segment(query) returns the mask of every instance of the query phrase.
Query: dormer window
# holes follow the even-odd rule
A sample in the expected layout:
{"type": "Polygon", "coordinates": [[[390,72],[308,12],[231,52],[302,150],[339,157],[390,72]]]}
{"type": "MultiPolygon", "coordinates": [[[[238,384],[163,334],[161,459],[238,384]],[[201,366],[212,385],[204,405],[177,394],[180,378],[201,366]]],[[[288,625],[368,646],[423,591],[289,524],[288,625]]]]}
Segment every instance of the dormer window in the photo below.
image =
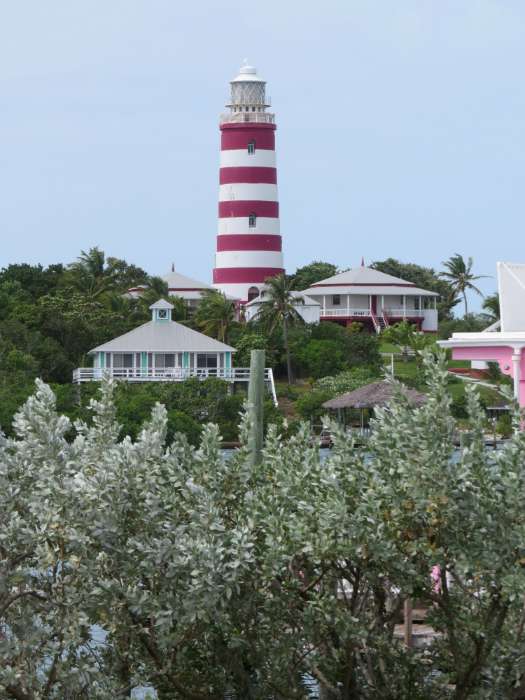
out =
{"type": "Polygon", "coordinates": [[[256,145],[255,140],[248,142],[247,151],[249,155],[251,155],[255,154],[256,145]]]}
{"type": "Polygon", "coordinates": [[[248,223],[250,228],[256,227],[257,219],[257,217],[255,213],[251,213],[248,218],[249,219],[248,223]]]}
{"type": "Polygon", "coordinates": [[[164,320],[168,318],[168,314],[167,310],[163,309],[160,309],[158,312],[158,317],[160,320],[164,320]]]}

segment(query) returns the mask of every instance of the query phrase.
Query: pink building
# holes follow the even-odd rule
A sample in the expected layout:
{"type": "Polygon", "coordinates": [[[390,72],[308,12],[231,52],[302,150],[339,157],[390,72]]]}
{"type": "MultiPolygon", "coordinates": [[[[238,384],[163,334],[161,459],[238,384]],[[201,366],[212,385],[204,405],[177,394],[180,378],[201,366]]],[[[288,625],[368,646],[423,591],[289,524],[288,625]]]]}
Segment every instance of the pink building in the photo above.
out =
{"type": "Polygon", "coordinates": [[[525,407],[525,264],[497,263],[500,304],[500,321],[481,333],[454,333],[450,339],[439,343],[443,347],[452,349],[452,357],[457,360],[488,361],[498,362],[502,372],[512,377],[514,384],[514,394],[521,406],[525,407]]]}
{"type": "Polygon", "coordinates": [[[246,302],[258,296],[267,278],[283,273],[283,263],[279,219],[275,149],[275,115],[266,111],[269,105],[265,92],[265,81],[259,77],[254,67],[244,65],[231,83],[230,113],[221,116],[221,148],[219,202],[219,223],[213,281],[214,287],[228,295],[246,302]]]}

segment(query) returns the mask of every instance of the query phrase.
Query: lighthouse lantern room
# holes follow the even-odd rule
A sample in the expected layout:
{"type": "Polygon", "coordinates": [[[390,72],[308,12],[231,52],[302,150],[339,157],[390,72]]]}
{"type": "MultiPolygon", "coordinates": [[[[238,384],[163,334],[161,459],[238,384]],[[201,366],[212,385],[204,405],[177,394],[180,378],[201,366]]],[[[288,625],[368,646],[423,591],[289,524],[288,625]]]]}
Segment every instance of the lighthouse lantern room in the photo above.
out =
{"type": "Polygon", "coordinates": [[[238,76],[231,81],[231,99],[228,105],[229,111],[220,118],[221,141],[219,207],[219,221],[215,265],[213,276],[214,287],[246,303],[258,296],[262,290],[266,279],[284,272],[280,231],[275,150],[275,115],[265,110],[270,106],[266,98],[266,84],[253,66],[243,65],[238,76]]]}

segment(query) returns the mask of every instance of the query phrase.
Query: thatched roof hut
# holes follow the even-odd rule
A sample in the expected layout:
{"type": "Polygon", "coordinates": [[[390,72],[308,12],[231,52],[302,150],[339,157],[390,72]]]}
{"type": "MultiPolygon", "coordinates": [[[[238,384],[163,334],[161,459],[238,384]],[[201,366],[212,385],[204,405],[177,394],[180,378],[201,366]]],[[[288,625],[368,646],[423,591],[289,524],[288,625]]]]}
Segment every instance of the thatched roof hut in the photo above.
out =
{"type": "MultiPolygon", "coordinates": [[[[341,395],[323,403],[323,407],[332,410],[339,410],[347,408],[362,409],[366,409],[385,406],[394,398],[399,386],[390,381],[385,380],[369,384],[347,393],[341,395]]],[[[427,399],[426,395],[404,386],[401,386],[401,391],[415,407],[423,405],[427,399]]]]}

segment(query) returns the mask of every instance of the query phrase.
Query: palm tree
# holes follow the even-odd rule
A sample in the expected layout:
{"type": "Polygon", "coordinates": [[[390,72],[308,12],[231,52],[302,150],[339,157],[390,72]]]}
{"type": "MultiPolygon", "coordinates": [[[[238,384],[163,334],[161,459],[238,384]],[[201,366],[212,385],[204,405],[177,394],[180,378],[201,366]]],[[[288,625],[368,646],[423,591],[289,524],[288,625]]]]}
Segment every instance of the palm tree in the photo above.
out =
{"type": "Polygon", "coordinates": [[[467,261],[464,260],[463,256],[459,254],[455,254],[442,263],[447,271],[440,273],[441,277],[448,280],[451,284],[455,292],[463,297],[465,310],[465,316],[468,316],[467,291],[473,291],[483,297],[482,293],[474,284],[474,282],[487,276],[476,276],[472,274],[473,258],[469,257],[467,261]]]}
{"type": "Polygon", "coordinates": [[[303,297],[294,297],[292,290],[293,280],[283,273],[274,277],[269,278],[265,281],[266,286],[256,319],[266,327],[269,333],[273,332],[277,326],[282,326],[283,342],[286,356],[288,384],[291,384],[293,379],[292,374],[291,358],[288,339],[288,327],[295,322],[302,322],[302,318],[295,307],[299,303],[304,303],[303,297]]]}
{"type": "Polygon", "coordinates": [[[82,251],[76,262],[70,265],[69,269],[73,276],[73,282],[75,287],[80,291],[94,299],[112,287],[113,283],[113,275],[106,265],[105,253],[95,246],[87,252],[82,251]]]}
{"type": "Polygon", "coordinates": [[[500,309],[499,294],[496,292],[492,294],[487,296],[486,296],[483,302],[482,307],[487,314],[490,318],[494,322],[500,319],[500,309]]]}
{"type": "Polygon", "coordinates": [[[195,316],[195,320],[198,326],[204,333],[216,337],[220,342],[225,342],[230,328],[235,318],[235,304],[221,292],[216,290],[206,290],[201,293],[202,298],[197,309],[195,316]]]}

